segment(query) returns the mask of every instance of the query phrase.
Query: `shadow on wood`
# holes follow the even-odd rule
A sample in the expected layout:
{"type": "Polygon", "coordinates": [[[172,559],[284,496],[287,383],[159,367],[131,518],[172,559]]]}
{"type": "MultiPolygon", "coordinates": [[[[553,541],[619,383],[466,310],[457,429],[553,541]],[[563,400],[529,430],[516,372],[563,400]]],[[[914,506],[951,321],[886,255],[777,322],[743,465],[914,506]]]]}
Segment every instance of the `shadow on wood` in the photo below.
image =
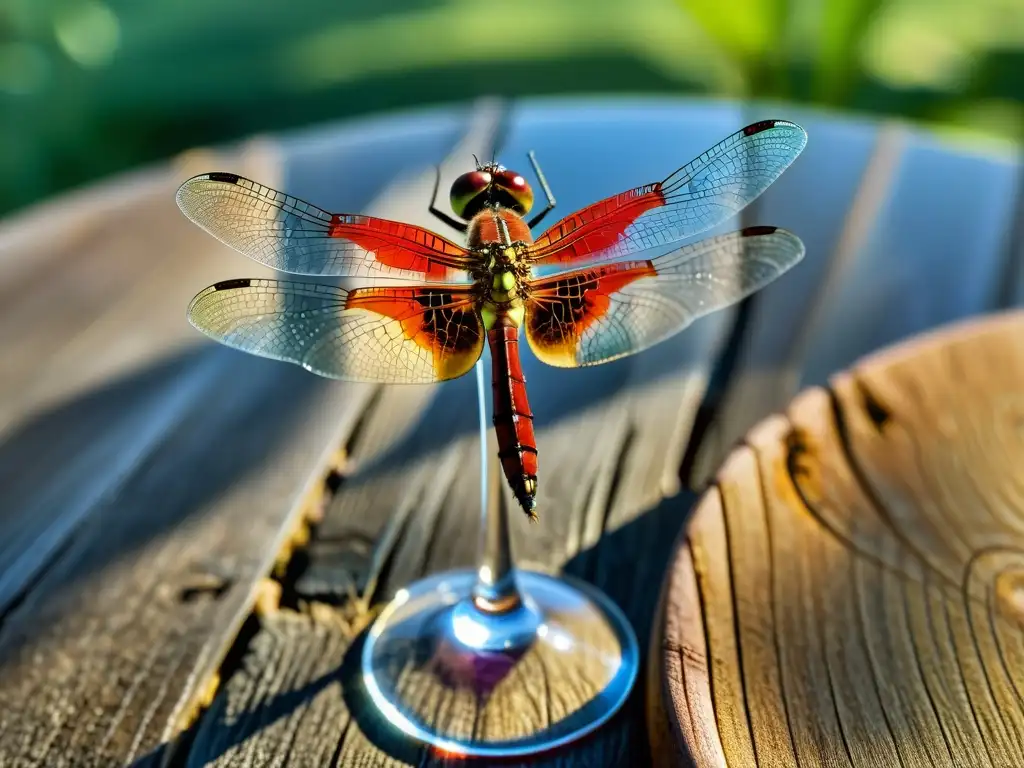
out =
{"type": "Polygon", "coordinates": [[[0,633],[0,685],[10,703],[0,717],[0,731],[10,738],[3,750],[41,738],[33,729],[44,726],[66,754],[85,755],[102,748],[97,760],[130,754],[187,711],[196,684],[191,664],[218,665],[223,642],[230,639],[248,606],[254,575],[268,572],[301,482],[292,462],[305,478],[315,462],[300,446],[323,439],[310,433],[310,412],[325,392],[314,377],[212,345],[169,358],[31,420],[7,440],[2,454],[17,465],[3,488],[3,543],[9,550],[0,579],[9,598],[0,633]],[[112,692],[122,686],[123,703],[103,711],[121,728],[121,738],[100,742],[77,732],[74,721],[56,729],[36,710],[78,706],[99,687],[112,692]],[[143,445],[134,440],[155,419],[162,422],[143,445]],[[129,706],[133,695],[145,699],[146,707],[129,706]],[[59,465],[65,470],[51,479],[44,473],[59,465]]]}
{"type": "MultiPolygon", "coordinates": [[[[361,672],[361,654],[365,632],[353,636],[351,627],[338,620],[337,611],[313,602],[304,615],[286,609],[267,617],[233,679],[233,686],[218,698],[201,722],[187,758],[188,766],[228,765],[252,755],[267,754],[260,746],[286,739],[293,745],[292,759],[344,763],[345,750],[376,752],[379,762],[389,757],[404,765],[495,765],[495,760],[446,759],[402,735],[382,717],[364,690],[361,672]]],[[[565,571],[598,586],[615,599],[631,621],[645,650],[658,598],[657,586],[671,552],[673,543],[695,498],[689,493],[669,499],[602,537],[595,547],[582,551],[565,563],[565,571]]],[[[503,765],[580,766],[637,766],[636,740],[627,737],[628,724],[637,722],[645,694],[642,675],[626,708],[600,732],[573,745],[535,758],[499,762],[503,765]]]]}

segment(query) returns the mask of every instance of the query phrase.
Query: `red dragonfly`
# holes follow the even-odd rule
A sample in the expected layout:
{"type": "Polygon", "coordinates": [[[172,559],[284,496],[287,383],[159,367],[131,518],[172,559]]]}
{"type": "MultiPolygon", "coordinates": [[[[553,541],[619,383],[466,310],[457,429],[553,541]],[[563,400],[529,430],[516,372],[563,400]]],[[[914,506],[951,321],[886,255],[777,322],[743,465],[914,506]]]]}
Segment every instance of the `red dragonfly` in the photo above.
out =
{"type": "Polygon", "coordinates": [[[535,521],[538,455],[518,346],[521,328],[534,354],[546,364],[562,367],[590,366],[634,354],[682,330],[697,318],[738,301],[774,280],[802,258],[805,246],[795,234],[771,226],[756,226],[680,247],[675,243],[719,224],[754,200],[790,165],[806,145],[806,131],[792,122],[766,119],[738,131],[665,178],[596,202],[561,220],[534,239],[531,232],[556,203],[533,152],[528,155],[548,203],[529,223],[525,218],[533,205],[533,191],[522,175],[495,163],[480,164],[454,181],[449,199],[457,220],[430,205],[431,213],[467,234],[464,246],[415,225],[362,215],[334,214],[235,174],[219,172],[198,175],[180,186],[176,202],[187,216],[218,239],[264,265],[297,275],[360,278],[365,281],[349,291],[323,283],[254,279],[227,280],[206,288],[191,301],[187,317],[196,328],[222,343],[261,356],[292,362],[320,376],[364,382],[427,383],[457,378],[469,372],[480,357],[486,340],[492,353],[494,420],[503,472],[524,512],[535,521]],[[564,269],[541,277],[533,269],[553,265],[564,269]]]}

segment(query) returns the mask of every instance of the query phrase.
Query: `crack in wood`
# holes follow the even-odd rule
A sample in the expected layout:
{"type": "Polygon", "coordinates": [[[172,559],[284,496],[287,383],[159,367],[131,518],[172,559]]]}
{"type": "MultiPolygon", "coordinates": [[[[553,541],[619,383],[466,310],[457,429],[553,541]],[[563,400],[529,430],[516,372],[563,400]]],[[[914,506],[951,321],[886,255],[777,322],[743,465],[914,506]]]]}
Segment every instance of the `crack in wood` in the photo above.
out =
{"type": "Polygon", "coordinates": [[[343,727],[328,768],[345,768],[340,762],[342,754],[343,748],[346,742],[346,737],[353,721],[351,717],[346,720],[343,727]]]}
{"type": "Polygon", "coordinates": [[[244,621],[216,672],[207,682],[203,691],[194,699],[192,709],[183,714],[179,737],[168,743],[160,763],[161,768],[186,768],[195,738],[204,716],[213,702],[222,683],[230,678],[241,666],[250,643],[259,630],[259,621],[255,613],[251,613],[244,621]]]}
{"type": "Polygon", "coordinates": [[[178,599],[184,603],[191,603],[201,599],[219,600],[235,582],[231,578],[211,573],[197,573],[185,584],[179,588],[178,599]]]}
{"type": "Polygon", "coordinates": [[[891,410],[884,406],[861,377],[854,376],[853,381],[855,390],[860,400],[861,405],[876,430],[881,433],[892,418],[891,410]]]}
{"type": "MultiPolygon", "coordinates": [[[[322,507],[343,483],[347,470],[345,462],[349,445],[358,437],[356,430],[364,420],[360,418],[355,421],[342,446],[334,453],[333,460],[325,466],[319,486],[314,484],[304,502],[304,513],[298,516],[296,529],[284,545],[270,574],[255,587],[251,610],[244,620],[220,664],[203,689],[179,718],[179,735],[168,743],[161,760],[161,768],[184,768],[188,763],[195,736],[221,685],[232,677],[241,666],[251,643],[260,630],[261,621],[278,610],[291,608],[302,610],[294,585],[300,571],[290,566],[304,554],[322,513],[322,507]],[[262,582],[272,582],[273,599],[267,599],[268,587],[262,582]]],[[[207,575],[205,584],[199,587],[186,586],[179,595],[187,603],[186,594],[192,593],[191,601],[206,593],[217,599],[227,591],[232,582],[207,575]]],[[[367,403],[367,407],[377,402],[376,392],[367,403]]]]}

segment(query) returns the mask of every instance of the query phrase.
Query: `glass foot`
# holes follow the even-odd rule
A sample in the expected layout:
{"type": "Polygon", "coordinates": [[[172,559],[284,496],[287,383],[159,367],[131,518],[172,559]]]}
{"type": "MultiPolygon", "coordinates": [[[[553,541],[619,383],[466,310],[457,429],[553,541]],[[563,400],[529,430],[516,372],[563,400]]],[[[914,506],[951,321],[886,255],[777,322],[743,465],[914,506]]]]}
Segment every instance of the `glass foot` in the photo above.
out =
{"type": "Polygon", "coordinates": [[[499,614],[481,612],[471,601],[477,573],[469,570],[437,574],[401,590],[372,625],[363,650],[362,671],[367,692],[389,722],[401,731],[446,753],[475,756],[518,756],[555,748],[589,733],[608,720],[623,704],[637,677],[639,657],[636,635],[619,609],[601,592],[582,582],[529,571],[513,571],[522,598],[518,606],[499,614]]]}

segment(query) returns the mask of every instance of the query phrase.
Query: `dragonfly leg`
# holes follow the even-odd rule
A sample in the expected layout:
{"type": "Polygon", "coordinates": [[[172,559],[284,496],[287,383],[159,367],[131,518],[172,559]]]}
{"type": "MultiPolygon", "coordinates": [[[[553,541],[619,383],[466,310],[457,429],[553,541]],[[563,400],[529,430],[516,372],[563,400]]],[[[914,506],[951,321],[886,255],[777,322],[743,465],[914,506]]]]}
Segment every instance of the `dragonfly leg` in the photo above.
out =
{"type": "Polygon", "coordinates": [[[543,191],[547,201],[546,207],[530,220],[528,225],[531,229],[539,223],[556,205],[556,200],[535,156],[534,150],[529,150],[528,155],[529,159],[543,191]]]}
{"type": "Polygon", "coordinates": [[[441,177],[441,168],[438,164],[435,168],[436,173],[435,178],[435,182],[430,204],[428,209],[431,214],[450,226],[464,233],[468,230],[468,223],[457,220],[437,208],[436,203],[441,177]]]}

